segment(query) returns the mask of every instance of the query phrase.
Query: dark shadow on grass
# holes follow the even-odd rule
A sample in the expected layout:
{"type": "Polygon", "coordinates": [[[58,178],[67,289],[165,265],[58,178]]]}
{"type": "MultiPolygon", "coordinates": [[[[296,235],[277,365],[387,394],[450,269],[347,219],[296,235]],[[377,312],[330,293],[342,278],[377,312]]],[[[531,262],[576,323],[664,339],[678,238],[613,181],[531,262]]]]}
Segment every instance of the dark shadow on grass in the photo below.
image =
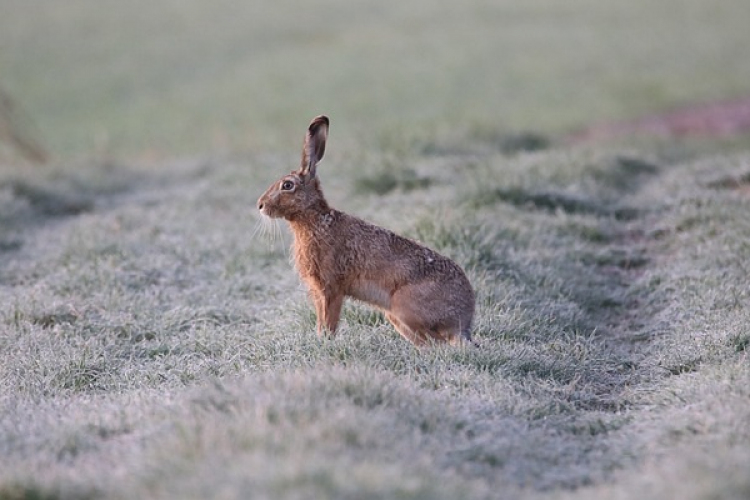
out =
{"type": "Polygon", "coordinates": [[[636,191],[646,180],[659,173],[659,167],[655,164],[651,162],[640,158],[628,156],[618,156],[614,161],[611,167],[603,170],[595,170],[592,174],[595,179],[603,185],[624,193],[636,191]]]}
{"type": "Polygon", "coordinates": [[[79,319],[79,315],[72,312],[51,312],[49,313],[45,313],[31,318],[31,323],[37,324],[46,329],[52,328],[57,325],[70,324],[74,324],[79,319]]]}
{"type": "Polygon", "coordinates": [[[18,239],[12,238],[10,239],[0,239],[0,253],[7,252],[13,252],[19,250],[23,246],[23,242],[18,239]]]}
{"type": "Polygon", "coordinates": [[[86,492],[82,491],[68,492],[64,493],[56,489],[49,488],[29,483],[23,484],[19,484],[0,485],[0,500],[60,500],[64,499],[87,500],[92,500],[102,497],[101,493],[90,491],[86,492]]]}
{"type": "Polygon", "coordinates": [[[610,207],[605,204],[568,194],[557,192],[535,192],[520,188],[498,188],[493,190],[481,192],[470,202],[476,207],[493,204],[499,201],[508,203],[518,207],[554,212],[560,210],[566,213],[575,214],[593,215],[599,217],[607,217],[623,221],[632,220],[639,216],[639,210],[629,207],[610,207]]]}
{"type": "MultiPolygon", "coordinates": [[[[575,194],[553,189],[538,189],[522,187],[493,188],[491,189],[480,189],[469,202],[470,207],[477,208],[501,202],[510,204],[519,208],[552,212],[560,211],[570,214],[589,215],[623,221],[631,221],[641,216],[641,209],[623,205],[610,197],[603,197],[596,193],[592,195],[575,194]]],[[[607,192],[614,191],[620,195],[629,194],[639,189],[642,184],[659,172],[659,167],[648,161],[633,157],[619,156],[607,168],[593,167],[588,175],[607,192]]]]}
{"type": "Polygon", "coordinates": [[[733,190],[745,190],[750,191],[750,171],[739,175],[729,176],[723,177],[714,181],[709,182],[707,186],[714,189],[733,190]]]}
{"type": "Polygon", "coordinates": [[[548,149],[553,145],[553,141],[547,136],[541,133],[532,131],[502,132],[481,129],[470,132],[470,138],[459,141],[425,142],[417,151],[423,156],[468,156],[498,152],[507,156],[511,156],[523,153],[536,152],[548,149]]]}
{"type": "MultiPolygon", "coordinates": [[[[154,198],[158,197],[158,190],[171,185],[194,181],[204,175],[211,167],[204,164],[190,165],[190,169],[180,170],[178,177],[171,171],[144,172],[133,167],[112,163],[105,163],[76,169],[49,169],[33,177],[19,173],[0,179],[0,258],[18,254],[28,242],[27,236],[48,224],[57,223],[86,214],[110,210],[123,203],[132,202],[132,194],[142,191],[154,191],[154,198]]],[[[7,278],[0,273],[0,281],[7,278]]],[[[141,199],[135,203],[144,203],[141,199]]]]}
{"type": "Polygon", "coordinates": [[[53,217],[72,216],[93,210],[94,202],[92,197],[85,193],[74,193],[57,192],[44,187],[17,180],[7,183],[0,188],[9,188],[12,193],[17,199],[25,201],[41,216],[53,217]]]}
{"type": "Polygon", "coordinates": [[[407,192],[419,189],[426,189],[434,182],[431,178],[423,176],[419,176],[415,171],[409,168],[402,169],[386,169],[380,172],[367,176],[361,176],[356,178],[354,182],[355,191],[359,194],[371,194],[384,195],[390,192],[398,189],[407,192]]]}
{"type": "MultiPolygon", "coordinates": [[[[19,233],[24,232],[51,221],[60,220],[92,212],[116,196],[131,190],[139,183],[148,182],[140,175],[125,167],[106,164],[99,167],[96,173],[64,172],[49,171],[39,178],[26,178],[22,177],[8,178],[0,181],[0,190],[10,194],[0,201],[0,234],[14,231],[19,233]]],[[[17,238],[0,245],[0,250],[6,252],[20,249],[24,242],[17,238]]]]}
{"type": "Polygon", "coordinates": [[[536,132],[528,131],[523,131],[519,132],[506,134],[498,138],[497,143],[500,151],[507,155],[511,155],[526,152],[532,152],[541,151],[547,149],[551,146],[552,142],[547,136],[536,132]]]}
{"type": "Polygon", "coordinates": [[[85,359],[70,363],[58,373],[55,379],[55,384],[61,389],[70,390],[74,392],[94,392],[106,390],[107,386],[105,380],[109,378],[108,368],[103,361],[90,361],[85,359]]]}

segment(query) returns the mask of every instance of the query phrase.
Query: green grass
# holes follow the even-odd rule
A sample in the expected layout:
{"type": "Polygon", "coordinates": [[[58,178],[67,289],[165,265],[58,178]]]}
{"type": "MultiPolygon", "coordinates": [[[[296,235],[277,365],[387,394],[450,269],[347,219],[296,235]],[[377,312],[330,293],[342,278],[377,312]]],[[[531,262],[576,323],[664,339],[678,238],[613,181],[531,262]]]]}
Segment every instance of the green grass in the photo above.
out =
{"type": "Polygon", "coordinates": [[[43,168],[24,165],[7,150],[0,165],[0,499],[167,498],[746,498],[750,492],[750,366],[748,356],[750,313],[750,149],[747,137],[570,147],[557,140],[559,133],[598,119],[623,118],[693,100],[731,97],[749,89],[743,2],[600,5],[596,2],[450,5],[322,4],[314,8],[280,3],[265,7],[184,2],[159,4],[70,2],[60,9],[32,2],[4,1],[0,18],[0,75],[34,120],[59,160],[43,168]],[[325,111],[332,117],[330,143],[320,174],[331,204],[419,240],[461,263],[477,291],[476,348],[439,347],[418,351],[365,305],[347,303],[336,339],[318,340],[312,308],[289,262],[289,233],[267,227],[263,238],[255,201],[271,181],[295,166],[303,129],[312,115],[325,111]]]}
{"type": "Polygon", "coordinates": [[[504,149],[545,143],[545,137],[603,120],[635,116],[683,104],[747,94],[750,74],[744,0],[723,0],[709,4],[699,0],[638,1],[616,6],[592,0],[576,0],[562,4],[550,0],[446,3],[348,2],[329,0],[308,6],[289,1],[246,4],[224,0],[207,4],[196,2],[100,2],[73,0],[54,10],[42,2],[0,1],[0,82],[34,121],[43,144],[60,158],[125,156],[150,159],[173,155],[288,147],[289,138],[299,135],[299,124],[324,111],[334,117],[332,132],[349,153],[383,144],[384,154],[412,141],[461,148],[466,138],[497,139],[504,149]]]}

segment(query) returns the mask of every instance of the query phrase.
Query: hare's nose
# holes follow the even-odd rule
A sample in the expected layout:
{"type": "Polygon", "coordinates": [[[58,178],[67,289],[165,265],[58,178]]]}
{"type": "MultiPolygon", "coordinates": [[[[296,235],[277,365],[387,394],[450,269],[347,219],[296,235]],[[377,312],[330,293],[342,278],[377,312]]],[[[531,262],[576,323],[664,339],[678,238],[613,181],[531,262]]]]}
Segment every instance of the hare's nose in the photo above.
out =
{"type": "Polygon", "coordinates": [[[262,210],[264,205],[262,201],[259,200],[258,203],[258,209],[261,210],[262,210]]]}

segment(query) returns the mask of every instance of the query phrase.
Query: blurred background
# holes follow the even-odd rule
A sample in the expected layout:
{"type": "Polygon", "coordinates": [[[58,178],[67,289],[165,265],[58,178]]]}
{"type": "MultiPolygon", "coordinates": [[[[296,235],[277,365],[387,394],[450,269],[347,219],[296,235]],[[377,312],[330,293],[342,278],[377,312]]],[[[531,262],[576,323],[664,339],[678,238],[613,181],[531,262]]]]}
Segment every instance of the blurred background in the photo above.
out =
{"type": "Polygon", "coordinates": [[[429,142],[475,140],[515,131],[531,131],[554,139],[598,123],[630,119],[691,104],[729,100],[750,95],[750,4],[745,0],[675,0],[612,2],[593,0],[394,1],[326,0],[305,3],[282,0],[267,2],[168,0],[158,2],[98,0],[0,0],[0,88],[4,103],[2,159],[8,162],[25,155],[9,136],[25,137],[51,158],[60,160],[110,157],[146,160],[235,152],[296,150],[301,131],[311,117],[324,112],[332,117],[332,132],[343,147],[378,148],[429,142]]]}

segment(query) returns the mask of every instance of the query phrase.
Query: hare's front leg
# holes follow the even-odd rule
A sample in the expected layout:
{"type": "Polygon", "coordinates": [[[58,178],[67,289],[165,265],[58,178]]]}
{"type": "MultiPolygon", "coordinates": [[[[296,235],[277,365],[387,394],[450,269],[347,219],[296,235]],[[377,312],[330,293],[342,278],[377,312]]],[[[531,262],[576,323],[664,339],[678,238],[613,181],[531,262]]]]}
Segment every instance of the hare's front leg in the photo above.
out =
{"type": "Polygon", "coordinates": [[[317,331],[319,336],[323,336],[326,332],[329,336],[333,336],[336,330],[340,317],[341,310],[345,296],[341,293],[332,294],[321,291],[314,292],[314,300],[317,317],[317,331]]]}

